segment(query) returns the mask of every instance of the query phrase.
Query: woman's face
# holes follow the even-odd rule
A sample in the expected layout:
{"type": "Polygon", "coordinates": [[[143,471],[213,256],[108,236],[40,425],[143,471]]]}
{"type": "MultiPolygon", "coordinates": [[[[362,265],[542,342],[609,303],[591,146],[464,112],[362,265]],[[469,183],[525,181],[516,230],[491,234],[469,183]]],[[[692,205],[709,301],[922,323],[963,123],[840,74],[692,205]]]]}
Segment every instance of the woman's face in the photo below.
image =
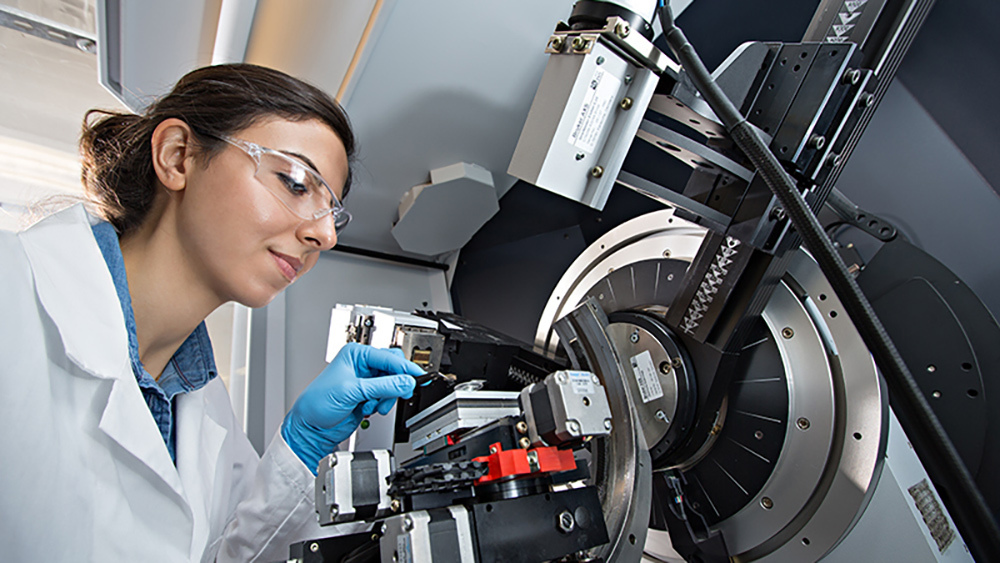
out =
{"type": "MultiPolygon", "coordinates": [[[[314,266],[321,251],[331,249],[337,241],[333,218],[329,213],[319,220],[305,220],[293,213],[255,177],[255,162],[247,153],[232,145],[224,145],[222,150],[205,163],[192,166],[178,206],[177,229],[182,248],[195,276],[224,302],[235,301],[253,307],[265,306],[282,290],[314,266]]],[[[348,174],[348,160],[342,140],[327,125],[315,120],[296,122],[272,117],[231,136],[289,155],[317,170],[339,199],[348,174]]]]}

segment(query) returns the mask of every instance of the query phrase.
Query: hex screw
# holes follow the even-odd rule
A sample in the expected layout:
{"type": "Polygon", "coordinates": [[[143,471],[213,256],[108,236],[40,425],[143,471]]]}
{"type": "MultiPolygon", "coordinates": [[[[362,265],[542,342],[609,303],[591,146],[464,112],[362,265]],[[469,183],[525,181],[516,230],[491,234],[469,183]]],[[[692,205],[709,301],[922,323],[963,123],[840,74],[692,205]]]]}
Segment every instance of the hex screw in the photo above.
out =
{"type": "Polygon", "coordinates": [[[397,499],[393,499],[390,504],[390,508],[392,512],[398,512],[400,509],[401,505],[399,500],[397,499]]]}
{"type": "Polygon", "coordinates": [[[493,454],[497,453],[498,452],[498,448],[494,446],[491,446],[490,449],[490,453],[493,454]]]}
{"type": "Polygon", "coordinates": [[[781,332],[782,336],[786,339],[791,339],[794,335],[794,330],[790,327],[784,327],[781,332]]]}
{"type": "Polygon", "coordinates": [[[824,136],[820,135],[813,135],[809,138],[807,146],[813,149],[820,150],[825,146],[826,140],[824,136]]]}
{"type": "Polygon", "coordinates": [[[630,97],[626,97],[621,100],[620,105],[621,109],[626,111],[630,109],[633,105],[633,101],[630,97]]]}
{"type": "Polygon", "coordinates": [[[603,175],[604,171],[603,167],[601,166],[594,166],[591,171],[591,175],[595,178],[599,178],[603,175]]]}
{"type": "Polygon", "coordinates": [[[600,380],[596,375],[592,375],[591,378],[592,383],[600,385],[600,380]]]}
{"type": "Polygon", "coordinates": [[[571,419],[567,424],[567,429],[571,435],[578,435],[580,432],[580,426],[578,422],[571,419]]]}
{"type": "Polygon", "coordinates": [[[410,516],[406,516],[403,521],[402,528],[404,532],[408,532],[412,530],[414,526],[414,522],[410,516]]]}
{"type": "Polygon", "coordinates": [[[771,210],[769,217],[774,221],[780,221],[785,219],[786,214],[783,208],[779,207],[776,207],[771,210]]]}
{"type": "Polygon", "coordinates": [[[659,364],[659,369],[662,374],[666,375],[670,373],[673,369],[671,363],[667,361],[664,361],[659,364]]]}
{"type": "Polygon", "coordinates": [[[797,419],[796,423],[797,427],[801,430],[806,430],[810,428],[810,422],[806,417],[802,417],[797,419]]]}
{"type": "Polygon", "coordinates": [[[581,51],[585,49],[588,43],[588,41],[582,37],[577,36],[573,40],[572,45],[573,49],[577,51],[581,51]]]}
{"type": "Polygon", "coordinates": [[[526,437],[522,437],[519,441],[519,446],[523,449],[528,449],[531,445],[530,439],[526,437]]]}
{"type": "Polygon", "coordinates": [[[829,166],[834,167],[838,166],[841,161],[841,155],[836,153],[832,153],[828,155],[825,163],[829,166]]]}
{"type": "Polygon", "coordinates": [[[605,419],[604,424],[605,429],[609,431],[612,429],[612,421],[609,419],[605,419]]]}
{"type": "Polygon", "coordinates": [[[563,510],[558,517],[558,529],[564,533],[571,533],[575,527],[575,520],[572,513],[567,510],[563,510]]]}
{"type": "Polygon", "coordinates": [[[848,85],[856,85],[860,81],[861,75],[861,71],[856,69],[847,69],[844,74],[842,78],[842,83],[848,85]]]}
{"type": "Polygon", "coordinates": [[[873,105],[875,98],[874,94],[870,93],[866,93],[860,97],[859,102],[861,108],[867,108],[873,105]]]}
{"type": "Polygon", "coordinates": [[[672,363],[673,367],[678,368],[682,367],[682,361],[680,357],[675,357],[677,358],[673,358],[672,363]]]}
{"type": "Polygon", "coordinates": [[[555,379],[558,384],[566,384],[568,381],[566,374],[561,372],[557,374],[555,379]]]}
{"type": "Polygon", "coordinates": [[[629,24],[625,22],[619,22],[616,26],[615,31],[618,36],[623,39],[627,37],[630,33],[631,29],[629,24]]]}
{"type": "Polygon", "coordinates": [[[319,547],[318,543],[314,542],[310,544],[310,551],[315,553],[319,551],[319,547]]]}
{"type": "Polygon", "coordinates": [[[632,332],[629,338],[630,342],[634,343],[638,343],[639,339],[639,333],[637,330],[632,332]]]}
{"type": "Polygon", "coordinates": [[[627,85],[631,83],[633,79],[633,76],[631,75],[626,75],[624,78],[624,84],[627,85]]]}
{"type": "Polygon", "coordinates": [[[554,50],[558,52],[562,52],[565,46],[565,38],[561,36],[558,36],[551,39],[549,43],[549,47],[554,50]]]}
{"type": "Polygon", "coordinates": [[[602,65],[605,61],[605,58],[602,56],[598,56],[596,60],[596,64],[598,65],[602,65]]]}
{"type": "Polygon", "coordinates": [[[773,500],[768,497],[763,497],[760,502],[761,506],[764,508],[769,510],[769,509],[773,508],[773,500]]]}
{"type": "Polygon", "coordinates": [[[521,434],[526,434],[528,430],[528,426],[526,422],[524,421],[519,421],[515,426],[516,430],[521,434]]]}

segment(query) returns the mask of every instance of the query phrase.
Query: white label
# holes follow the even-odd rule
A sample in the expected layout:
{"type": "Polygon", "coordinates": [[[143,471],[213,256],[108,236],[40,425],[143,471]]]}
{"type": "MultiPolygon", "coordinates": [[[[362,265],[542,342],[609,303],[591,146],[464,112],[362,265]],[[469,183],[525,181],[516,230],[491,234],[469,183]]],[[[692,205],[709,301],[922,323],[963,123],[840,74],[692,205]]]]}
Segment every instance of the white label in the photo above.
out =
{"type": "Polygon", "coordinates": [[[645,351],[632,357],[630,361],[635,378],[640,392],[641,398],[644,404],[664,396],[659,380],[657,372],[654,365],[649,351],[645,351]]]}
{"type": "Polygon", "coordinates": [[[408,535],[401,535],[397,537],[396,561],[399,563],[411,563],[413,562],[410,544],[410,539],[408,535]]]}
{"type": "Polygon", "coordinates": [[[587,152],[594,152],[608,118],[615,106],[617,94],[622,81],[599,66],[595,71],[585,94],[581,108],[575,120],[570,134],[569,141],[574,146],[587,152]]]}
{"type": "Polygon", "coordinates": [[[589,373],[585,372],[568,372],[572,389],[575,394],[587,395],[594,394],[595,390],[593,382],[589,373]]]}

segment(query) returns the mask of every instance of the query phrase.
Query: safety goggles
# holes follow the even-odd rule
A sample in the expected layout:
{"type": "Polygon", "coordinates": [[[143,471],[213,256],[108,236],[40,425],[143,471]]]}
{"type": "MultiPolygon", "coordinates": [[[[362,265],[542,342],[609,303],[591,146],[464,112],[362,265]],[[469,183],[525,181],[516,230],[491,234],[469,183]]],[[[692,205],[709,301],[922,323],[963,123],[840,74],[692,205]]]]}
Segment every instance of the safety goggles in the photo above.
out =
{"type": "Polygon", "coordinates": [[[352,217],[326,182],[318,173],[299,160],[278,151],[263,147],[255,143],[226,136],[209,135],[240,149],[252,158],[256,164],[255,177],[270,192],[294,214],[304,220],[318,220],[329,214],[333,217],[335,229],[338,234],[346,227],[352,217]]]}

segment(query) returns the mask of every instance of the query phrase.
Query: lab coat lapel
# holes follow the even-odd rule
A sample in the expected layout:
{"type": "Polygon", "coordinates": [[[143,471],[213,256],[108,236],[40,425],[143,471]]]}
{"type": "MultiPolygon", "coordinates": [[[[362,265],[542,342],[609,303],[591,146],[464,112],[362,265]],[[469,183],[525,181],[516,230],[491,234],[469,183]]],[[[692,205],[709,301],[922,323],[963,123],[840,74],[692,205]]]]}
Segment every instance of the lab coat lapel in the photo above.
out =
{"type": "Polygon", "coordinates": [[[186,504],[180,478],[142,396],[130,365],[125,324],[113,281],[91,231],[88,217],[82,205],[75,205],[38,222],[19,235],[31,266],[37,297],[59,332],[67,357],[89,375],[114,381],[98,427],[123,448],[150,468],[176,492],[181,501],[186,504]]]}
{"type": "Polygon", "coordinates": [[[192,553],[200,553],[210,540],[208,536],[215,506],[212,492],[217,492],[216,481],[223,477],[218,475],[220,456],[228,431],[225,426],[213,418],[205,388],[179,396],[177,400],[176,420],[177,436],[177,468],[193,512],[195,535],[192,539],[192,553]]]}

